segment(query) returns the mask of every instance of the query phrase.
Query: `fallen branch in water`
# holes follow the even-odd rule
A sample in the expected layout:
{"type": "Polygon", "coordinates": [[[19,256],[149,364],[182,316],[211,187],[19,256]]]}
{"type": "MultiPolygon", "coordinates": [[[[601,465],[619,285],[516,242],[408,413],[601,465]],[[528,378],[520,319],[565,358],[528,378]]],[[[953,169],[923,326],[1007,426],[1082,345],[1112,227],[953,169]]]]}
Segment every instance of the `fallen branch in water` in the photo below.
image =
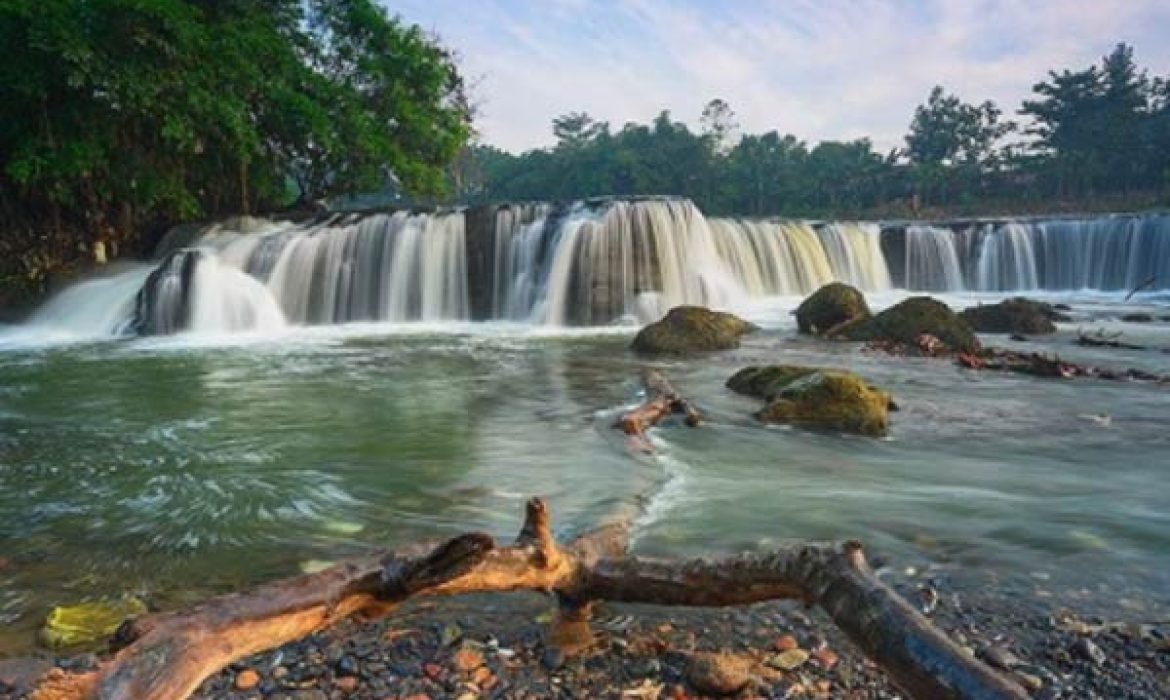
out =
{"type": "Polygon", "coordinates": [[[1078,337],[1077,344],[1084,346],[1095,347],[1106,347],[1118,349],[1141,350],[1147,350],[1145,346],[1127,343],[1117,340],[1124,334],[1119,331],[1112,334],[1106,334],[1103,329],[1098,329],[1095,334],[1086,334],[1078,328],[1078,337]]]}
{"type": "Polygon", "coordinates": [[[1070,378],[1079,377],[1109,380],[1132,380],[1165,384],[1170,383],[1170,376],[1162,376],[1134,368],[1115,370],[1079,364],[1063,360],[1057,356],[1050,356],[1039,353],[1027,353],[991,348],[986,348],[977,353],[960,353],[956,355],[956,363],[964,368],[978,370],[1006,371],[1048,378],[1070,378]]]}
{"type": "Polygon", "coordinates": [[[353,614],[381,615],[411,596],[450,595],[490,591],[534,590],[556,593],[565,612],[558,621],[559,627],[575,626],[575,631],[551,634],[553,640],[588,634],[589,602],[603,600],[691,606],[739,605],[774,599],[796,599],[821,606],[833,621],[910,696],[917,698],[986,698],[1022,700],[1028,696],[1021,687],[965,652],[872,573],[858,544],[797,546],[720,560],[653,560],[626,554],[629,531],[624,523],[606,526],[561,546],[552,536],[548,509],[540,499],[528,502],[524,524],[514,546],[500,548],[486,534],[466,534],[431,549],[415,548],[333,567],[323,572],[268,584],[250,593],[219,597],[185,611],[152,615],[124,623],[116,638],[122,649],[92,672],[70,674],[59,669],[44,677],[32,697],[36,700],[177,700],[188,697],[205,678],[240,658],[301,638],[353,614]]]}
{"type": "Polygon", "coordinates": [[[620,416],[614,427],[621,428],[630,439],[631,445],[636,451],[652,452],[653,448],[645,437],[645,431],[667,417],[676,414],[683,415],[688,426],[694,427],[700,424],[702,419],[701,415],[691,402],[681,396],[664,376],[656,370],[648,369],[642,372],[642,382],[647,394],[646,400],[640,405],[626,412],[620,416]]]}

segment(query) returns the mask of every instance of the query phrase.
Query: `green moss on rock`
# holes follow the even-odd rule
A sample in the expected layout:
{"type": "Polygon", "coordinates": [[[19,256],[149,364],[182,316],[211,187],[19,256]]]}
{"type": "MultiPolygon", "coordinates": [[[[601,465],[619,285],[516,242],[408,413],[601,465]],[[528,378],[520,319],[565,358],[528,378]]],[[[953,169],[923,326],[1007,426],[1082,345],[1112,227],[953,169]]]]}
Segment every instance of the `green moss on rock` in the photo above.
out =
{"type": "Polygon", "coordinates": [[[803,301],[795,312],[799,333],[822,334],[849,321],[858,321],[870,318],[871,314],[863,293],[851,286],[840,282],[834,282],[823,286],[803,301]]]}
{"type": "Polygon", "coordinates": [[[727,387],[739,393],[767,400],[775,398],[783,389],[796,380],[817,372],[817,368],[801,366],[784,365],[758,366],[747,367],[739,371],[726,382],[727,387]]]}
{"type": "Polygon", "coordinates": [[[909,298],[867,320],[847,329],[844,334],[849,340],[868,341],[885,341],[915,345],[920,334],[934,335],[950,349],[971,352],[979,349],[980,344],[969,324],[945,304],[930,297],[923,296],[909,298]]]}
{"type": "Polygon", "coordinates": [[[664,318],[641,329],[632,342],[631,348],[637,352],[649,354],[683,354],[693,352],[739,348],[740,339],[744,334],[757,330],[757,326],[729,313],[712,311],[703,307],[693,306],[680,306],[671,309],[664,318]]]}
{"type": "Polygon", "coordinates": [[[120,600],[91,602],[68,606],[58,606],[51,610],[41,631],[42,640],[50,647],[58,648],[89,644],[103,641],[113,635],[119,626],[126,618],[141,615],[147,612],[146,605],[136,598],[129,597],[120,600]]]}
{"type": "Polygon", "coordinates": [[[726,386],[739,393],[763,398],[769,403],[755,415],[764,422],[782,423],[875,436],[885,435],[888,429],[889,412],[893,402],[889,394],[868,384],[860,377],[847,371],[798,366],[776,365],[744,368],[730,378],[726,386]]]}
{"type": "Polygon", "coordinates": [[[1045,334],[1053,333],[1057,330],[1053,321],[1062,319],[1063,315],[1048,304],[1023,298],[1011,298],[995,304],[981,305],[964,310],[960,315],[976,332],[993,333],[1045,334]]]}

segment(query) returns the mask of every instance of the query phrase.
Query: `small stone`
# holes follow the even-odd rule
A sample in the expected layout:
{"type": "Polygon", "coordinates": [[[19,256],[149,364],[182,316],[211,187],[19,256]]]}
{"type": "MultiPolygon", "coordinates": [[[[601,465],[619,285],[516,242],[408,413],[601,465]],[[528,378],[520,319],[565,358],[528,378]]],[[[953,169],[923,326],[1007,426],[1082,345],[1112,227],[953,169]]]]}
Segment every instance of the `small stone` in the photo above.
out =
{"type": "Polygon", "coordinates": [[[547,647],[544,651],[541,657],[541,663],[544,668],[550,671],[557,669],[564,663],[564,654],[557,647],[547,647]]]}
{"type": "Polygon", "coordinates": [[[767,664],[771,667],[787,671],[793,670],[804,664],[809,659],[809,653],[799,648],[795,648],[779,653],[768,660],[767,664]]]}
{"type": "Polygon", "coordinates": [[[483,666],[484,660],[482,653],[469,647],[463,647],[454,654],[453,663],[456,669],[463,673],[470,673],[483,666]]]}
{"type": "Polygon", "coordinates": [[[339,674],[345,676],[358,675],[360,671],[359,663],[355,657],[351,655],[344,655],[336,662],[336,669],[339,674]]]}
{"type": "Polygon", "coordinates": [[[820,665],[827,670],[833,668],[837,663],[839,659],[838,655],[832,650],[827,647],[823,647],[812,654],[820,665]]]}
{"type": "Polygon", "coordinates": [[[334,679],[334,686],[346,693],[352,693],[358,688],[358,679],[353,676],[344,676],[334,679]]]}
{"type": "Polygon", "coordinates": [[[799,648],[799,644],[793,635],[784,635],[777,640],[773,645],[776,651],[782,652],[794,649],[799,648]]]}
{"type": "Polygon", "coordinates": [[[472,681],[482,688],[486,688],[493,684],[494,677],[490,669],[482,665],[475,669],[472,675],[472,681]]]}
{"type": "Polygon", "coordinates": [[[443,677],[443,669],[439,665],[432,663],[428,663],[423,666],[423,673],[429,678],[437,682],[443,677]]]}
{"type": "Polygon", "coordinates": [[[240,672],[235,679],[235,686],[237,690],[245,691],[253,688],[259,684],[261,680],[260,674],[254,669],[249,668],[240,672]]]}
{"type": "Polygon", "coordinates": [[[1013,675],[1024,687],[1030,691],[1034,692],[1043,688],[1043,680],[1037,676],[1017,671],[1013,675]]]}
{"type": "Polygon", "coordinates": [[[287,667],[282,666],[278,666],[272,669],[271,674],[272,678],[277,680],[281,679],[285,677],[290,673],[287,667]]]}
{"type": "Polygon", "coordinates": [[[459,695],[455,700],[475,700],[479,697],[476,693],[470,692],[466,692],[459,695]]]}
{"type": "Polygon", "coordinates": [[[1107,660],[1105,652],[1096,644],[1091,640],[1087,638],[1082,638],[1075,641],[1071,648],[1072,653],[1099,666],[1105,664],[1107,660]]]}
{"type": "Polygon", "coordinates": [[[692,656],[688,674],[688,681],[700,692],[716,695],[732,695],[743,689],[751,681],[750,672],[751,663],[746,659],[732,655],[703,652],[692,656]]]}
{"type": "Polygon", "coordinates": [[[992,666],[1000,669],[1009,671],[1021,663],[1020,659],[1012,652],[1000,646],[989,646],[983,652],[983,658],[992,666]]]}

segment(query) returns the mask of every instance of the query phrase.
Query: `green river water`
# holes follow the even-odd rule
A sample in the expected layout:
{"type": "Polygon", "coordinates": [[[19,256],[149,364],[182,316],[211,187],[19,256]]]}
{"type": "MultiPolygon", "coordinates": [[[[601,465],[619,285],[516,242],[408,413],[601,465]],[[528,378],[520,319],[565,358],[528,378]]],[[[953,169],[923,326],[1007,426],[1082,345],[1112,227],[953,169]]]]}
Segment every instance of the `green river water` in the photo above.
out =
{"type": "MultiPolygon", "coordinates": [[[[580,531],[619,510],[640,507],[635,548],[660,555],[728,552],[806,538],[860,538],[881,558],[899,566],[944,566],[1059,579],[1075,586],[1118,579],[1140,587],[1156,603],[1170,603],[1170,388],[1132,383],[1050,380],[963,371],[943,361],[892,358],[795,337],[788,300],[754,310],[766,330],[748,338],[739,350],[683,360],[646,362],[626,350],[633,329],[551,332],[507,324],[294,329],[269,338],[179,338],[58,344],[0,344],[0,655],[30,648],[46,611],[57,604],[132,593],[160,609],[298,571],[307,563],[476,528],[502,536],[514,535],[526,496],[546,495],[562,532],[580,531]],[[749,415],[759,404],[722,388],[735,369],[764,361],[849,367],[892,392],[901,406],[888,439],[876,440],[758,425],[749,415]],[[637,370],[648,364],[661,368],[710,418],[699,430],[667,425],[654,431],[655,455],[634,455],[611,423],[622,407],[637,401],[637,370]]],[[[1076,360],[1170,372],[1170,354],[1083,349],[1071,345],[1075,324],[1037,345],[1076,360]]],[[[1128,339],[1170,347],[1170,324],[1124,325],[1128,339]]],[[[1079,317],[1114,313],[1117,305],[1096,299],[1073,299],[1079,317]]]]}

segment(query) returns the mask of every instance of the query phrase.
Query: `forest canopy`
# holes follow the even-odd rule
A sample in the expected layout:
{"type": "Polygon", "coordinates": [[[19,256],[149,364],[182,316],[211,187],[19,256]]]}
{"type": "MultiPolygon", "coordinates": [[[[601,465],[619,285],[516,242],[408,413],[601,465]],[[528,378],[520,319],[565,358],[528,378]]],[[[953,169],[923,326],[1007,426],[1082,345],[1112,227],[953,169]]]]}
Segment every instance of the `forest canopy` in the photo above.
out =
{"type": "Polygon", "coordinates": [[[0,0],[0,43],[6,50],[0,65],[0,212],[5,215],[0,254],[21,259],[0,272],[36,280],[69,248],[87,248],[97,240],[133,246],[149,227],[186,219],[252,212],[344,193],[394,186],[415,195],[437,195],[446,187],[446,168],[470,135],[470,114],[454,55],[418,27],[401,23],[370,0],[0,0]]]}

